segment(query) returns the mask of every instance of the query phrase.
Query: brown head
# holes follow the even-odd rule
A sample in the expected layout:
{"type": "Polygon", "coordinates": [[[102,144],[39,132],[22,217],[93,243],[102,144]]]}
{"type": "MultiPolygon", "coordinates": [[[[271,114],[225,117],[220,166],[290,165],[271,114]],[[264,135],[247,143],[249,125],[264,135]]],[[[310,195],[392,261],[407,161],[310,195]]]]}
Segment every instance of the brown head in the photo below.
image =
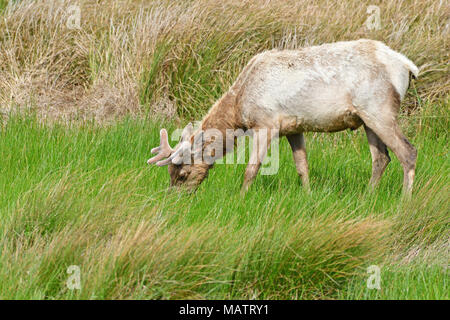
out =
{"type": "Polygon", "coordinates": [[[192,124],[190,122],[184,129],[179,143],[173,150],[168,143],[168,135],[166,129],[162,129],[160,132],[160,146],[152,149],[151,153],[157,153],[157,155],[146,162],[149,164],[155,164],[158,166],[163,166],[167,165],[170,176],[170,185],[173,187],[182,187],[190,191],[194,191],[207,176],[211,165],[208,164],[201,161],[194,161],[195,155],[193,151],[194,132],[192,124]]]}

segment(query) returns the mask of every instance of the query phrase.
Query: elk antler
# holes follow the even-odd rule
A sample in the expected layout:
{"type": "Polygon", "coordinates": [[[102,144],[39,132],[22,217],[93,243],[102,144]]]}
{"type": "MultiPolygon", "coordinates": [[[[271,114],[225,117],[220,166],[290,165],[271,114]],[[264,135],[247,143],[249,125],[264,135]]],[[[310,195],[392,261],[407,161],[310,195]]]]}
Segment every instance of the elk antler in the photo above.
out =
{"type": "Polygon", "coordinates": [[[159,166],[163,166],[169,164],[171,160],[170,157],[174,152],[174,151],[170,146],[168,142],[168,135],[166,129],[161,129],[160,134],[160,146],[152,149],[150,153],[157,153],[157,155],[151,158],[146,162],[149,164],[155,164],[159,166]],[[163,161],[164,158],[169,158],[164,160],[163,161]]]}
{"type": "Polygon", "coordinates": [[[168,135],[166,129],[161,129],[160,134],[160,146],[152,149],[150,153],[158,153],[155,157],[151,158],[146,162],[149,164],[155,164],[155,162],[157,166],[163,166],[167,165],[171,163],[178,165],[183,162],[183,156],[186,151],[190,150],[191,144],[187,141],[183,141],[185,142],[180,143],[179,147],[175,150],[171,148],[168,142],[168,135]]]}

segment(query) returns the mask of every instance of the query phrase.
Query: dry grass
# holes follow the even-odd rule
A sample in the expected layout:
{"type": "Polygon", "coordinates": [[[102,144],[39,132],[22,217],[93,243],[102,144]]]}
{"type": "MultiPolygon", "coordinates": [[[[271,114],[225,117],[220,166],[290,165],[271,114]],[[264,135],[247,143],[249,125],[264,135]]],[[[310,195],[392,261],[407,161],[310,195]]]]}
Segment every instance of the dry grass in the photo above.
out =
{"type": "Polygon", "coordinates": [[[194,117],[205,112],[220,95],[227,90],[249,58],[258,52],[272,48],[293,48],[336,41],[363,38],[378,39],[406,55],[422,68],[420,78],[411,89],[416,94],[405,103],[413,109],[422,99],[434,100],[449,94],[450,83],[448,78],[449,42],[449,10],[444,1],[335,1],[221,1],[209,0],[187,1],[43,1],[18,1],[6,7],[0,22],[0,108],[4,110],[18,107],[35,109],[40,115],[67,119],[90,118],[102,120],[124,115],[146,113],[162,115],[171,118],[178,116],[194,117]],[[374,4],[380,6],[382,29],[369,31],[365,26],[367,6],[374,4]],[[70,4],[78,4],[81,10],[81,29],[70,29],[66,26],[70,4]]]}

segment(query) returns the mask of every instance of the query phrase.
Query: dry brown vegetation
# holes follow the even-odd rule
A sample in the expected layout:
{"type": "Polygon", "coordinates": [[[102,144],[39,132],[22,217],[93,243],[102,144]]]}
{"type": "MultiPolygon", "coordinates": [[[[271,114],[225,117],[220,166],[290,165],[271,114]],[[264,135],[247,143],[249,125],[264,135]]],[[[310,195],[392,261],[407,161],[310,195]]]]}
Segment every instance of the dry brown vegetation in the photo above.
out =
{"type": "Polygon", "coordinates": [[[226,91],[251,56],[268,48],[295,48],[335,41],[368,38],[381,40],[396,50],[405,54],[421,68],[420,78],[411,89],[416,94],[408,98],[405,105],[414,108],[420,100],[416,98],[433,100],[448,96],[450,85],[448,76],[449,46],[449,6],[445,1],[322,1],[296,1],[266,0],[262,1],[208,0],[186,1],[93,1],[89,0],[71,1],[24,1],[14,2],[5,7],[0,24],[0,107],[3,111],[13,108],[30,108],[42,115],[61,118],[93,118],[101,120],[128,114],[148,113],[172,118],[177,116],[194,117],[204,113],[221,94],[226,91]],[[365,24],[368,14],[366,10],[369,5],[380,6],[381,30],[368,30],[365,24]],[[81,14],[80,29],[66,27],[70,14],[69,5],[79,5],[81,14]]]}

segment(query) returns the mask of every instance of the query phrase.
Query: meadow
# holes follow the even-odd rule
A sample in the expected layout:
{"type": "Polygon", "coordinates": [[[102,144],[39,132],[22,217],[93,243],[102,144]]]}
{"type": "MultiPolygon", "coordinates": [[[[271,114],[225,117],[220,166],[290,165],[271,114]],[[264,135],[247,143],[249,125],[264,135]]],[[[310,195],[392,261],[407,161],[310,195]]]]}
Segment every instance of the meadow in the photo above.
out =
{"type": "Polygon", "coordinates": [[[449,200],[450,164],[448,159],[449,73],[448,14],[442,1],[335,2],[277,1],[244,2],[228,0],[220,3],[215,1],[30,1],[0,2],[0,299],[449,299],[449,200]],[[173,130],[203,116],[214,101],[224,93],[251,56],[268,48],[290,48],[356,38],[370,38],[384,41],[420,66],[420,77],[412,82],[400,114],[402,130],[418,150],[416,179],[411,199],[401,197],[403,170],[391,151],[392,160],[375,192],[368,188],[372,161],[363,129],[330,134],[306,133],[310,172],[311,194],[302,189],[286,139],[280,140],[280,163],[277,175],[259,176],[246,195],[240,193],[245,164],[217,165],[195,194],[170,189],[167,169],[147,166],[151,148],[158,144],[161,126],[173,130]],[[380,6],[382,27],[376,31],[364,28],[369,4],[380,6]],[[78,4],[81,16],[79,28],[67,28],[68,5],[78,4]],[[82,288],[72,290],[67,286],[69,266],[79,266],[82,288]],[[368,289],[368,266],[380,267],[380,289],[368,289]]]}

